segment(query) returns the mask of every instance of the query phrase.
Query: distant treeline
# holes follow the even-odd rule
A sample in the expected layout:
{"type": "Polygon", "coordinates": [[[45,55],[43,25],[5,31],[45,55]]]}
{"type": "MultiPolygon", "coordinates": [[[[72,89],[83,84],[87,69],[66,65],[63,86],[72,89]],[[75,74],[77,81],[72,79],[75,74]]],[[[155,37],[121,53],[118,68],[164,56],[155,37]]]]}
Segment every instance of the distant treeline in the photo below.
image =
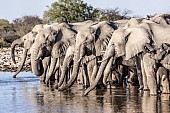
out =
{"type": "Polygon", "coordinates": [[[5,46],[10,46],[11,43],[16,39],[23,36],[32,30],[33,27],[38,24],[42,24],[58,22],[68,22],[70,23],[75,22],[79,22],[87,20],[103,20],[112,21],[130,18],[127,16],[133,12],[129,10],[126,10],[122,11],[118,8],[110,9],[104,9],[94,8],[81,0],[68,0],[62,1],[64,0],[58,0],[58,2],[54,2],[51,6],[47,11],[45,11],[42,19],[37,16],[24,16],[20,18],[18,18],[14,20],[10,23],[8,20],[4,19],[0,19],[0,47],[5,46]]]}

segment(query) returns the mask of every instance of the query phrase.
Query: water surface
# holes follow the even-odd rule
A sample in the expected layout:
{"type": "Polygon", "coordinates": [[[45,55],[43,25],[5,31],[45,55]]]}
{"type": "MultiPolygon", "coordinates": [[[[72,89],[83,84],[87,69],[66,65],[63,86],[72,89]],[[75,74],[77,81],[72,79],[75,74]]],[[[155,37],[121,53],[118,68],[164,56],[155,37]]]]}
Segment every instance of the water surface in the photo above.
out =
{"type": "Polygon", "coordinates": [[[12,78],[12,73],[8,72],[0,72],[0,113],[170,113],[170,95],[167,94],[155,96],[150,96],[148,91],[143,92],[138,90],[138,86],[130,86],[130,88],[123,88],[113,87],[110,89],[102,89],[94,90],[87,95],[89,96],[82,96],[84,91],[81,85],[75,84],[72,88],[68,90],[63,92],[59,92],[53,88],[53,86],[48,87],[45,85],[39,82],[39,77],[34,76],[31,72],[24,72],[20,73],[16,79],[12,78]]]}

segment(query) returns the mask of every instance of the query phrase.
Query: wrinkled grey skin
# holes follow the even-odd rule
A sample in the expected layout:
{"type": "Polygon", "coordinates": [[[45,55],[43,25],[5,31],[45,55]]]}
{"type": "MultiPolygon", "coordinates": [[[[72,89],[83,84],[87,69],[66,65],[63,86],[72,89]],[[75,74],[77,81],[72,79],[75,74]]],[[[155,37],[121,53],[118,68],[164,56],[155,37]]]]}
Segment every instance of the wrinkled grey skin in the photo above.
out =
{"type": "Polygon", "coordinates": [[[108,24],[109,23],[104,21],[90,27],[84,28],[78,31],[76,39],[76,45],[74,53],[74,59],[73,71],[70,79],[66,85],[58,88],[60,89],[57,90],[61,91],[65,90],[72,86],[78,75],[79,69],[79,67],[81,63],[81,61],[84,56],[94,54],[95,56],[99,56],[101,55],[101,51],[105,49],[110,39],[111,35],[116,27],[117,26],[112,27],[108,24]],[[106,30],[107,29],[109,30],[106,30]]]}

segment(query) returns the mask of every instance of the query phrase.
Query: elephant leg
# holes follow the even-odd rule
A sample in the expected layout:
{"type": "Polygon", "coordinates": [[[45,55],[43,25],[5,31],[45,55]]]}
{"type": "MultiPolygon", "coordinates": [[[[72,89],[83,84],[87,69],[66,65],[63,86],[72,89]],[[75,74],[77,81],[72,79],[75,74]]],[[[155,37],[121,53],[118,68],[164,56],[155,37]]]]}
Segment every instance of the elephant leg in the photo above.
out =
{"type": "Polygon", "coordinates": [[[87,69],[87,65],[83,64],[82,67],[83,75],[84,81],[84,85],[82,85],[86,88],[90,86],[89,77],[87,69]]]}
{"type": "Polygon", "coordinates": [[[48,67],[50,63],[50,57],[45,57],[42,62],[44,68],[44,72],[43,73],[40,77],[40,82],[44,82],[45,84],[46,75],[48,67]]]}
{"type": "Polygon", "coordinates": [[[90,61],[87,65],[87,69],[88,75],[90,79],[89,82],[90,80],[90,85],[91,83],[94,79],[92,80],[93,67],[91,64],[91,63],[90,61]]]}
{"type": "Polygon", "coordinates": [[[163,67],[159,67],[159,69],[157,71],[157,77],[158,91],[160,90],[160,86],[162,85],[162,93],[166,94],[170,93],[169,84],[168,70],[167,69],[163,67]]]}
{"type": "MultiPolygon", "coordinates": [[[[142,64],[141,64],[142,62],[141,58],[137,56],[136,59],[136,70],[138,78],[138,82],[140,87],[139,86],[139,90],[142,90],[144,87],[143,79],[142,78],[142,64]]],[[[145,86],[146,89],[148,87],[146,86],[145,86]]]]}
{"type": "Polygon", "coordinates": [[[162,72],[161,67],[159,67],[156,74],[157,86],[158,92],[161,93],[161,87],[160,89],[161,85],[161,80],[159,80],[163,77],[161,77],[162,75],[161,74],[162,72]]]}
{"type": "Polygon", "coordinates": [[[54,71],[54,72],[51,78],[50,77],[50,81],[56,81],[58,84],[59,80],[61,74],[61,70],[63,70],[63,66],[61,66],[63,59],[64,61],[63,57],[59,57],[61,58],[58,58],[54,71]]]}
{"type": "Polygon", "coordinates": [[[170,92],[170,91],[169,87],[170,89],[169,84],[169,77],[168,79],[167,75],[163,75],[161,81],[163,89],[162,87],[162,93],[165,94],[169,94],[170,92]],[[164,79],[165,79],[165,80],[164,81],[164,79]]]}
{"type": "Polygon", "coordinates": [[[91,80],[90,84],[92,84],[93,80],[94,81],[97,74],[98,69],[98,65],[96,63],[94,67],[93,66],[93,71],[91,77],[90,81],[91,80]]]}
{"type": "MultiPolygon", "coordinates": [[[[84,79],[83,76],[83,70],[81,66],[80,68],[79,75],[77,79],[78,84],[83,84],[84,79]]],[[[70,71],[69,70],[69,72],[70,72],[70,71]]]]}
{"type": "Polygon", "coordinates": [[[155,72],[156,64],[155,60],[151,58],[150,59],[150,55],[151,54],[147,53],[143,56],[143,59],[144,67],[147,78],[147,82],[150,92],[151,95],[157,95],[157,89],[156,76],[155,72]]]}
{"type": "Polygon", "coordinates": [[[141,60],[141,67],[142,77],[139,79],[142,79],[143,83],[143,89],[144,91],[148,91],[150,89],[148,87],[146,73],[145,72],[143,60],[141,60]]]}
{"type": "Polygon", "coordinates": [[[123,86],[123,66],[121,64],[118,68],[118,73],[119,77],[118,78],[118,82],[117,86],[123,86]]]}
{"type": "Polygon", "coordinates": [[[49,84],[51,76],[54,74],[55,66],[56,66],[56,62],[58,62],[60,60],[56,61],[58,60],[55,58],[51,58],[51,62],[50,67],[48,74],[48,75],[45,82],[46,82],[47,86],[49,84]]]}

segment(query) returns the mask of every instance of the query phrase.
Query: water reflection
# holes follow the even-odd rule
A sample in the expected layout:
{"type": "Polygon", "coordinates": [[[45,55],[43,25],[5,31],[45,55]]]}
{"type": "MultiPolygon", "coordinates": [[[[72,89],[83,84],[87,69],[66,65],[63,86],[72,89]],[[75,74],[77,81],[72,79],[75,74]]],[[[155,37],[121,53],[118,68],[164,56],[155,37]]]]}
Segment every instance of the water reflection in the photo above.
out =
{"type": "Polygon", "coordinates": [[[33,74],[28,72],[24,72],[19,75],[17,79],[13,79],[11,73],[4,73],[0,72],[0,113],[57,113],[118,113],[141,113],[139,112],[148,113],[161,113],[165,112],[166,113],[170,112],[170,95],[167,94],[155,96],[150,96],[148,91],[142,92],[144,91],[139,91],[137,86],[131,86],[127,89],[123,87],[113,87],[110,89],[101,89],[91,91],[88,96],[82,96],[84,91],[81,85],[76,84],[69,90],[63,92],[59,92],[53,88],[53,86],[46,87],[46,85],[40,83],[39,78],[34,76],[33,74]]]}

